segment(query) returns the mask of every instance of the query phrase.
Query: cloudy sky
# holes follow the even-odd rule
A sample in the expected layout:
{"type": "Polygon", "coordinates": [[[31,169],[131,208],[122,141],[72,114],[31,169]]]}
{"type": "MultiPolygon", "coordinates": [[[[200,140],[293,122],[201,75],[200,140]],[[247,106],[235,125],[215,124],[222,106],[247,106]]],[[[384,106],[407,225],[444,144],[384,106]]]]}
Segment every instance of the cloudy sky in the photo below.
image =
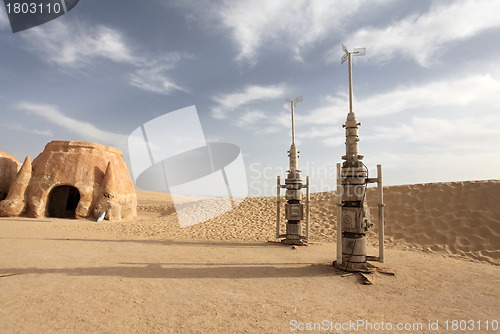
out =
{"type": "Polygon", "coordinates": [[[290,113],[284,97],[305,97],[296,107],[296,135],[303,175],[311,175],[313,191],[335,189],[334,170],[345,150],[342,124],[348,111],[347,66],[340,64],[342,42],[349,48],[366,47],[366,56],[354,58],[354,108],[360,122],[360,151],[372,173],[378,163],[383,165],[386,185],[500,178],[500,19],[500,0],[455,1],[337,0],[235,0],[121,1],[82,0],[71,12],[46,24],[15,34],[11,32],[4,7],[0,7],[0,149],[22,160],[27,155],[35,158],[50,140],[91,141],[120,148],[128,161],[127,138],[137,127],[168,112],[195,105],[208,142],[233,143],[242,149],[251,195],[273,194],[276,176],[288,168],[287,151],[290,144],[290,113]]]}

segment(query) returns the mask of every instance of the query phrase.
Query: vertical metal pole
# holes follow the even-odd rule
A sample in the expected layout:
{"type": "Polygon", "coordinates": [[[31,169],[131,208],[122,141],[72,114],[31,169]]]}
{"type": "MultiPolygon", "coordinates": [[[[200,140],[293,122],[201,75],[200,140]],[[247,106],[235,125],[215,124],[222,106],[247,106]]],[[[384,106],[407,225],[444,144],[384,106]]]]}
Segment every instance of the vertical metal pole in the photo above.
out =
{"type": "Polygon", "coordinates": [[[281,187],[280,180],[280,176],[277,176],[277,212],[276,231],[276,238],[280,238],[280,185],[281,187]]]}
{"type": "Polygon", "coordinates": [[[377,172],[378,194],[379,201],[378,205],[379,235],[379,262],[384,263],[384,237],[385,233],[384,210],[383,191],[382,178],[382,169],[380,163],[377,167],[377,172]]]}
{"type": "Polygon", "coordinates": [[[337,223],[337,257],[336,264],[338,265],[342,264],[342,224],[341,220],[342,214],[342,195],[341,172],[341,164],[337,162],[337,191],[336,193],[338,210],[337,223]]]}
{"type": "Polygon", "coordinates": [[[353,93],[352,74],[352,54],[350,53],[348,53],[348,72],[349,92],[349,112],[352,112],[353,110],[353,93]]]}
{"type": "Polygon", "coordinates": [[[309,176],[307,176],[306,179],[306,240],[309,240],[310,222],[310,191],[309,187],[310,185],[309,180],[309,176]]]}
{"type": "Polygon", "coordinates": [[[294,109],[295,101],[291,101],[290,104],[291,102],[291,114],[292,120],[291,118],[292,122],[292,144],[294,144],[294,140],[295,136],[294,135],[294,109]]]}

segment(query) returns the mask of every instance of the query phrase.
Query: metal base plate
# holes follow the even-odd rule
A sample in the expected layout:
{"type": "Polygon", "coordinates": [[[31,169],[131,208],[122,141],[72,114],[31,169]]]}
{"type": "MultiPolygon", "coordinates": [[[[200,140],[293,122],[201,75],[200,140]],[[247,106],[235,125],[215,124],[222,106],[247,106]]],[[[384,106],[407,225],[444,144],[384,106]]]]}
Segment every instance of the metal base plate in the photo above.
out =
{"type": "Polygon", "coordinates": [[[341,270],[349,272],[355,272],[370,273],[376,270],[376,267],[366,262],[362,263],[349,262],[345,263],[337,264],[337,261],[334,261],[332,265],[341,270]]]}
{"type": "Polygon", "coordinates": [[[302,245],[307,245],[307,241],[299,239],[285,239],[281,240],[281,243],[287,245],[299,245],[304,246],[302,245]]]}

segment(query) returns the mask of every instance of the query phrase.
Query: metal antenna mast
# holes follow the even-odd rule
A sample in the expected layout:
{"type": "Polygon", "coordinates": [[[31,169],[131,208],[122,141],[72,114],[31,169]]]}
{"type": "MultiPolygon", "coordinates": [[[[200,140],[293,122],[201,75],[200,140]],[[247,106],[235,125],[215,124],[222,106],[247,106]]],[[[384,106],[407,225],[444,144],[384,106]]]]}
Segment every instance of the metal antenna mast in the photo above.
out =
{"type": "Polygon", "coordinates": [[[357,121],[353,108],[352,58],[352,56],[363,56],[367,53],[365,48],[356,48],[350,53],[344,45],[342,46],[344,54],[341,59],[341,64],[348,60],[349,106],[349,112],[344,125],[346,138],[346,153],[342,158],[345,162],[337,164],[337,204],[338,208],[337,227],[337,258],[335,262],[335,266],[345,271],[360,272],[368,272],[372,270],[366,261],[373,260],[384,261],[384,210],[381,166],[377,164],[377,178],[368,178],[368,168],[362,163],[363,155],[359,155],[359,144],[358,127],[362,124],[357,121]],[[379,196],[379,257],[367,256],[366,241],[366,234],[373,225],[371,221],[369,208],[366,199],[366,191],[368,183],[377,183],[379,196]]]}
{"type": "Polygon", "coordinates": [[[341,64],[343,64],[347,59],[348,61],[348,71],[349,93],[349,112],[353,112],[353,106],[352,108],[353,102],[353,94],[352,73],[352,55],[357,56],[364,56],[366,53],[366,48],[354,48],[352,52],[349,52],[346,47],[342,43],[342,48],[345,53],[342,57],[341,60],[341,64]]]}
{"type": "Polygon", "coordinates": [[[295,142],[294,122],[294,112],[295,104],[302,101],[303,99],[303,97],[301,96],[299,97],[298,97],[294,100],[290,100],[292,99],[287,97],[286,96],[285,101],[290,103],[291,107],[291,112],[292,130],[292,144],[296,143],[295,142]]]}
{"type": "Polygon", "coordinates": [[[304,245],[307,241],[309,237],[309,228],[310,214],[309,205],[310,201],[309,192],[309,176],[306,177],[306,184],[304,185],[300,175],[300,171],[298,165],[299,152],[295,144],[295,132],[294,115],[295,105],[303,100],[302,96],[293,99],[286,97],[285,101],[290,103],[291,109],[291,117],[292,125],[291,129],[292,141],[288,154],[289,160],[289,169],[283,186],[278,175],[277,179],[277,201],[276,238],[286,238],[280,241],[285,244],[294,245],[304,245]],[[280,233],[280,222],[281,218],[280,214],[281,200],[281,188],[286,188],[285,196],[286,202],[285,207],[286,231],[285,235],[280,233]],[[305,219],[306,225],[306,233],[302,236],[302,221],[305,219]],[[306,188],[305,211],[304,215],[304,204],[302,188],[306,188]]]}

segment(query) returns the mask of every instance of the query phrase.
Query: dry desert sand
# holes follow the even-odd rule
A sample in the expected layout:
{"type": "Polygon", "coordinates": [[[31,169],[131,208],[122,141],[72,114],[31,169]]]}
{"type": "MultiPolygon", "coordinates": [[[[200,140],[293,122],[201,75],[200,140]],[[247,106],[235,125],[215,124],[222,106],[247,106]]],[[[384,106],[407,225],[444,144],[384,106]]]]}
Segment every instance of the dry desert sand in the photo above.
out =
{"type": "MultiPolygon", "coordinates": [[[[0,218],[2,260],[0,264],[0,332],[5,333],[257,333],[322,332],[343,333],[499,333],[500,315],[500,180],[394,186],[385,188],[386,218],[386,263],[374,265],[395,272],[395,277],[376,272],[368,276],[374,285],[360,285],[358,275],[343,277],[343,273],[330,266],[335,257],[335,232],[336,212],[333,192],[312,194],[312,220],[310,245],[306,247],[289,247],[274,242],[275,198],[248,198],[233,210],[201,224],[180,228],[169,195],[138,191],[139,217],[135,220],[96,223],[90,220],[0,218]],[[453,330],[453,324],[454,320],[468,321],[466,330],[453,330]],[[313,331],[299,330],[316,323],[324,327],[313,331]],[[353,321],[358,327],[335,330],[335,325],[352,326],[353,321]],[[398,324],[405,326],[412,330],[396,329],[398,324]]],[[[368,236],[371,254],[376,256],[376,231],[368,236]]],[[[374,189],[369,189],[368,200],[372,206],[376,199],[374,189]]]]}

